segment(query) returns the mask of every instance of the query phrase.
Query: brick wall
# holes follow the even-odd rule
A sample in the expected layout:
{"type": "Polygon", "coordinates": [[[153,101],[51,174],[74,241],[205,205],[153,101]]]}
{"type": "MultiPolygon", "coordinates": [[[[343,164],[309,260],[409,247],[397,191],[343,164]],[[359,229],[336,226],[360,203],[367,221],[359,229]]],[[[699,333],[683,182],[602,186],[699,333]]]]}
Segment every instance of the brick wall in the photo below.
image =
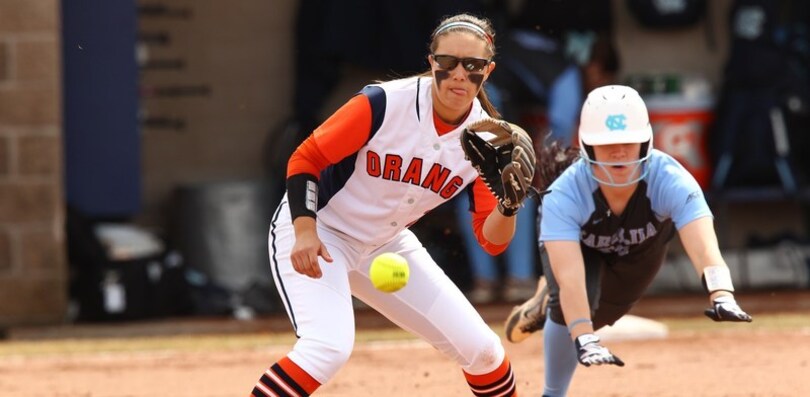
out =
{"type": "Polygon", "coordinates": [[[67,274],[63,223],[60,79],[59,0],[2,0],[0,4],[0,325],[11,325],[59,322],[64,318],[67,299],[67,274]]]}

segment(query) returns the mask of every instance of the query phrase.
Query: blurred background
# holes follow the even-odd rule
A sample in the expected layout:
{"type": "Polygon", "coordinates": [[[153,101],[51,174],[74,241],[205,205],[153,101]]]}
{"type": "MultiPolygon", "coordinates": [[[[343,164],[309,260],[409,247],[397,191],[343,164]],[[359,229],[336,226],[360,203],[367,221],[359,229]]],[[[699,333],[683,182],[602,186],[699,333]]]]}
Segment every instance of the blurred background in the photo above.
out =
{"type": "MultiPolygon", "coordinates": [[[[810,273],[808,161],[810,154],[807,2],[783,0],[612,0],[608,1],[386,0],[137,0],[0,0],[0,326],[134,320],[178,316],[232,316],[243,319],[283,313],[270,275],[267,248],[269,218],[283,193],[286,158],[305,135],[367,83],[424,72],[430,31],[443,16],[465,10],[491,19],[497,28],[498,65],[490,85],[505,116],[539,137],[550,129],[557,133],[561,81],[575,84],[562,92],[581,94],[600,84],[619,83],[635,86],[647,100],[655,133],[655,146],[679,159],[701,184],[713,208],[721,244],[739,290],[809,289],[810,273]]],[[[478,277],[453,205],[449,203],[413,227],[439,263],[464,291],[481,303],[522,299],[519,291],[490,291],[477,295],[478,277]]],[[[677,243],[649,294],[700,292],[699,281],[677,243]]],[[[508,279],[507,259],[496,258],[498,275],[508,279]]],[[[560,115],[579,113],[575,101],[560,115]]],[[[577,142],[571,134],[556,137],[570,144],[577,142]]]]}

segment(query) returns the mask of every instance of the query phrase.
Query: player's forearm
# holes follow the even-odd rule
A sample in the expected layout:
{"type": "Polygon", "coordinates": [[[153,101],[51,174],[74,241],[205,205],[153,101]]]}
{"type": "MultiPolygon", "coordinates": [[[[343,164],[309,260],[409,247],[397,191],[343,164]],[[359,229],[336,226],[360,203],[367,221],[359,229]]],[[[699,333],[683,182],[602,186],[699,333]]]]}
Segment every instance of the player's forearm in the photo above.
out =
{"type": "Polygon", "coordinates": [[[516,222],[516,216],[512,216],[508,217],[503,215],[494,209],[486,219],[483,226],[483,235],[486,240],[494,244],[502,245],[510,242],[514,235],[516,222]]]}
{"type": "Polygon", "coordinates": [[[706,217],[695,220],[686,225],[680,230],[679,234],[685,249],[698,275],[702,277],[708,268],[713,267],[728,268],[724,260],[721,253],[711,218],[706,217]]]}
{"type": "Polygon", "coordinates": [[[552,271],[559,287],[561,308],[572,339],[586,333],[594,332],[591,321],[590,308],[587,296],[587,288],[585,280],[585,266],[579,241],[545,241],[545,247],[548,253],[552,271]]]}
{"type": "Polygon", "coordinates": [[[313,218],[313,220],[317,217],[318,195],[318,183],[317,176],[305,173],[301,173],[288,177],[286,182],[287,188],[287,195],[291,219],[295,220],[300,217],[304,216],[313,218]]]}
{"type": "Polygon", "coordinates": [[[709,266],[725,265],[713,227],[712,219],[708,217],[704,217],[695,220],[687,224],[680,229],[679,235],[685,250],[698,274],[702,274],[705,268],[709,266]]]}
{"type": "Polygon", "coordinates": [[[594,332],[593,326],[591,321],[590,308],[587,298],[587,294],[583,285],[582,287],[574,286],[570,286],[567,288],[560,287],[560,296],[561,306],[571,338],[574,339],[581,335],[594,332]]]}
{"type": "Polygon", "coordinates": [[[317,233],[316,218],[305,216],[301,216],[296,218],[293,222],[293,226],[295,231],[296,238],[310,234],[317,233]]]}
{"type": "Polygon", "coordinates": [[[729,270],[721,254],[711,218],[705,217],[693,221],[681,228],[679,235],[698,276],[699,276],[709,292],[709,299],[713,300],[720,296],[727,295],[733,295],[733,287],[729,270]]]}

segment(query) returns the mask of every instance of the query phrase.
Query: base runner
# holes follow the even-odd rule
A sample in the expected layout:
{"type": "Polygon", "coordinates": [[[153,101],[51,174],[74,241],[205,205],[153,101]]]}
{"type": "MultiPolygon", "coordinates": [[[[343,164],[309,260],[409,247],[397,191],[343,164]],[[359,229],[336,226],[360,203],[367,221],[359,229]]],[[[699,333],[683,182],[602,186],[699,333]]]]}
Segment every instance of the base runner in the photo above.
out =
{"type": "Polygon", "coordinates": [[[506,322],[506,337],[513,342],[520,342],[533,332],[543,328],[545,371],[544,397],[565,396],[578,363],[585,366],[610,364],[624,366],[624,362],[602,345],[594,331],[606,325],[611,325],[631,309],[651,283],[664,261],[670,241],[677,232],[698,276],[702,276],[711,304],[704,314],[716,321],[750,322],[751,318],[735,301],[730,273],[719,249],[711,212],[696,180],[673,157],[652,148],[653,136],[646,106],[637,92],[630,87],[614,85],[597,88],[589,94],[583,106],[579,131],[580,151],[563,150],[553,145],[541,152],[538,170],[544,185],[553,180],[539,207],[540,243],[545,277],[540,280],[536,296],[513,310],[506,322]],[[555,153],[544,153],[555,148],[555,153]]]}

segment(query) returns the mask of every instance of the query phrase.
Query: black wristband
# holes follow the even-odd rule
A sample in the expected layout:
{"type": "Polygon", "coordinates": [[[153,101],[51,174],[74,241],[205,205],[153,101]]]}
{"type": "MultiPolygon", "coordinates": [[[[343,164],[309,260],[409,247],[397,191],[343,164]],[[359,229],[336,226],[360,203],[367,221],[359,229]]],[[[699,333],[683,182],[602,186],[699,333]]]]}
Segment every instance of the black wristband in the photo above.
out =
{"type": "Polygon", "coordinates": [[[298,217],[305,216],[316,218],[316,213],[318,209],[318,182],[315,176],[307,173],[303,173],[288,177],[286,183],[287,187],[288,199],[290,207],[291,219],[294,220],[298,217]]]}

